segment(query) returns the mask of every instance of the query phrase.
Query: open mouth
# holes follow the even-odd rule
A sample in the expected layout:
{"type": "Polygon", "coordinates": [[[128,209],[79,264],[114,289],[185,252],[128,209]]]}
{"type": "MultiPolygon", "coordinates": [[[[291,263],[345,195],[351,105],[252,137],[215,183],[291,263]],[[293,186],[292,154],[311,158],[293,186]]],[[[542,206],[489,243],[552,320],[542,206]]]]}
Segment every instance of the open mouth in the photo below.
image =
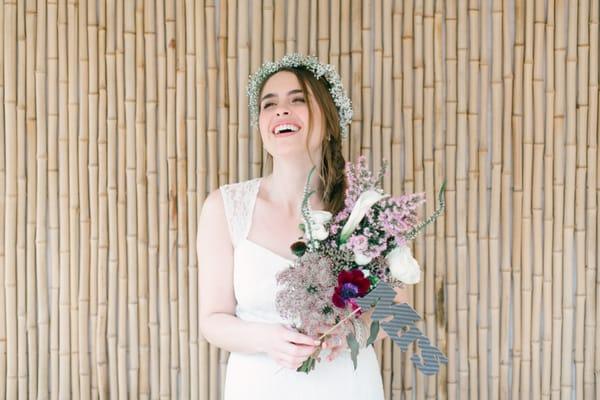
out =
{"type": "Polygon", "coordinates": [[[299,126],[292,124],[282,124],[277,126],[276,126],[273,132],[276,135],[292,134],[298,131],[300,128],[299,126]]]}

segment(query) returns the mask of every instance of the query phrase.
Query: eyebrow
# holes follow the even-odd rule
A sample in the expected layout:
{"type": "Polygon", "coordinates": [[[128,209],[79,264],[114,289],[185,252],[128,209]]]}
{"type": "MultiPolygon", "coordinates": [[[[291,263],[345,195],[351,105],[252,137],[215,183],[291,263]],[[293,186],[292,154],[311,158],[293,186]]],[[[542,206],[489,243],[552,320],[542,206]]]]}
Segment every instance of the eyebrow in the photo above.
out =
{"type": "MultiPolygon", "coordinates": [[[[278,96],[273,93],[269,93],[262,97],[261,102],[269,98],[276,97],[278,96]]],[[[303,93],[304,92],[300,89],[295,89],[290,91],[286,94],[289,95],[287,96],[299,93],[303,93]]]]}

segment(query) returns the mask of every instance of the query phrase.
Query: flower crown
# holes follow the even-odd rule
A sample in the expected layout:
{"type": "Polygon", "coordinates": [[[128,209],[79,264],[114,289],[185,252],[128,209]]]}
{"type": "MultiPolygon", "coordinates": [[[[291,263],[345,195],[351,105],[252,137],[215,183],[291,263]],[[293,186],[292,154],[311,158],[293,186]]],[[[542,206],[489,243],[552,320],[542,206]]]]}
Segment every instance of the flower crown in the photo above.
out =
{"type": "Polygon", "coordinates": [[[258,127],[259,104],[259,93],[262,85],[273,74],[284,68],[296,68],[300,67],[309,71],[318,79],[323,77],[326,81],[330,93],[338,111],[341,135],[344,139],[348,133],[348,125],[350,124],[353,114],[351,102],[346,94],[342,85],[340,77],[333,66],[329,64],[322,64],[315,56],[307,56],[296,53],[286,55],[276,62],[265,62],[254,74],[250,76],[247,92],[249,99],[249,109],[252,127],[258,127]]]}

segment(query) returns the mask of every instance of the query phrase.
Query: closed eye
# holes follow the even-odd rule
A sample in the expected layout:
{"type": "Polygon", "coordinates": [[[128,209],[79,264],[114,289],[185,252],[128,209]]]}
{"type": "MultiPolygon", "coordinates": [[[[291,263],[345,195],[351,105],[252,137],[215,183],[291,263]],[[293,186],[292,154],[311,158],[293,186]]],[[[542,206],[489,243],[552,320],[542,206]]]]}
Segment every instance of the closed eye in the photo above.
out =
{"type": "Polygon", "coordinates": [[[268,103],[263,103],[263,107],[261,108],[266,109],[271,106],[275,104],[271,102],[266,102],[268,103]]]}
{"type": "Polygon", "coordinates": [[[304,103],[305,101],[306,100],[302,97],[300,97],[292,99],[293,104],[294,103],[296,102],[300,102],[304,103]]]}

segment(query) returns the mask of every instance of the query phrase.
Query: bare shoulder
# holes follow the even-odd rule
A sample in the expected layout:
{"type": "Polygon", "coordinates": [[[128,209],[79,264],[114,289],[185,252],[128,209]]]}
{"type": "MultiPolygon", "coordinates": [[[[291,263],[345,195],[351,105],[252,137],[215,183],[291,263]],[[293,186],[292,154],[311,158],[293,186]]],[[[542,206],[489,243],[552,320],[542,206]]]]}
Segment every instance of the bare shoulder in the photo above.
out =
{"type": "Polygon", "coordinates": [[[231,245],[231,240],[230,240],[223,198],[220,189],[215,189],[206,198],[203,204],[199,219],[198,230],[198,245],[201,246],[201,241],[205,242],[212,242],[216,240],[221,243],[226,242],[231,245]]]}

